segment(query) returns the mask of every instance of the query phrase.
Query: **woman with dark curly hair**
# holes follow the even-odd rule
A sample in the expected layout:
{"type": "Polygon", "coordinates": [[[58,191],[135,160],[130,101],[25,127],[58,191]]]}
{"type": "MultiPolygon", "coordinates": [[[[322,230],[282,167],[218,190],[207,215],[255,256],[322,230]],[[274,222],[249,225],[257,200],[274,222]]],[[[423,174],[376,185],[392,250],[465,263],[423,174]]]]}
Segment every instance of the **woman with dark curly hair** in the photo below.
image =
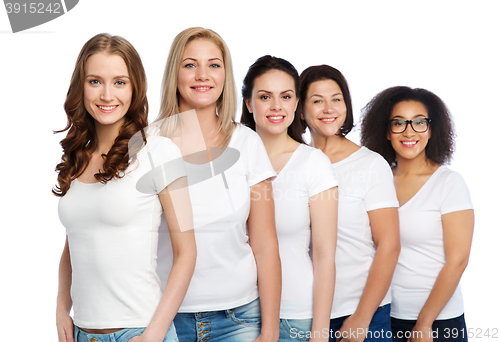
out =
{"type": "Polygon", "coordinates": [[[148,109],[145,72],[138,53],[128,41],[118,36],[99,34],[88,41],[83,47],[77,60],[64,107],[68,118],[67,135],[61,142],[63,149],[62,161],[57,166],[58,184],[53,191],[59,197],[59,217],[66,229],[66,241],[60,264],[56,317],[59,342],[102,341],[177,341],[175,329],[171,323],[187,290],[195,266],[196,250],[193,231],[181,232],[180,222],[189,223],[190,208],[183,168],[164,174],[151,174],[153,165],[162,166],[169,161],[181,159],[180,151],[170,139],[146,136],[144,129],[147,124],[148,109]],[[163,295],[156,269],[157,240],[162,210],[169,224],[174,260],[174,266],[163,295]],[[175,216],[174,203],[178,199],[182,205],[188,220],[175,216]],[[139,180],[149,187],[147,191],[140,191],[139,180]],[[174,185],[181,192],[172,193],[174,185]],[[74,314],[72,319],[69,314],[72,305],[74,314]]]}
{"type": "Polygon", "coordinates": [[[390,167],[380,155],[357,145],[345,137],[353,127],[353,115],[349,88],[343,75],[336,68],[326,65],[308,67],[300,76],[300,111],[311,132],[313,146],[322,150],[329,158],[339,185],[337,250],[336,255],[336,279],[335,294],[330,316],[330,340],[361,341],[391,341],[390,336],[386,334],[390,327],[390,284],[399,253],[399,241],[397,209],[398,205],[390,167]]]}
{"type": "Polygon", "coordinates": [[[461,276],[467,265],[471,246],[474,223],[474,213],[468,189],[462,177],[443,165],[450,162],[454,149],[454,136],[452,120],[447,108],[440,98],[428,90],[400,86],[386,89],[374,97],[364,108],[361,139],[363,145],[380,154],[392,165],[396,190],[400,206],[399,210],[401,242],[401,252],[392,283],[392,299],[391,318],[394,341],[467,341],[467,332],[465,324],[462,295],[459,283],[461,276]]]}

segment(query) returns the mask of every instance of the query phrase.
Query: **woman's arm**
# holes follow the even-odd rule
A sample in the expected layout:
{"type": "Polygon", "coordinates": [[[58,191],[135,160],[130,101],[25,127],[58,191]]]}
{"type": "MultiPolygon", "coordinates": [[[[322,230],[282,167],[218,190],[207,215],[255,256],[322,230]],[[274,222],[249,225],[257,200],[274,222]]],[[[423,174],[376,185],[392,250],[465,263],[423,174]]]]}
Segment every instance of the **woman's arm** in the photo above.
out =
{"type": "Polygon", "coordinates": [[[66,235],[66,238],[64,248],[60,260],[58,282],[58,290],[56,310],[56,324],[58,332],[58,336],[59,342],[73,342],[73,321],[69,314],[72,306],[72,300],[70,295],[70,291],[72,279],[72,271],[69,251],[68,238],[66,235]]]}
{"type": "Polygon", "coordinates": [[[416,337],[409,340],[414,341],[432,341],[432,337],[430,333],[433,323],[453,295],[459,283],[461,277],[468,263],[472,241],[474,222],[474,212],[472,209],[448,213],[449,214],[442,215],[443,237],[445,257],[445,263],[436,280],[428,298],[420,312],[415,326],[412,331],[422,331],[421,338],[418,338],[420,334],[411,334],[416,337]]]}
{"type": "Polygon", "coordinates": [[[313,305],[312,338],[308,341],[328,341],[330,320],[335,282],[335,258],[337,234],[338,208],[338,188],[334,187],[309,198],[311,222],[312,246],[312,256],[314,271],[313,296],[313,305]]]}
{"type": "Polygon", "coordinates": [[[391,283],[393,274],[398,258],[400,250],[399,223],[398,208],[384,208],[370,211],[368,213],[373,238],[376,248],[376,252],[369,273],[366,284],[359,303],[356,310],[353,315],[346,319],[341,327],[341,331],[348,331],[344,334],[349,337],[341,340],[350,341],[363,341],[372,318],[388,291],[391,283]],[[364,332],[360,334],[357,333],[357,328],[362,328],[364,332]],[[351,338],[351,332],[356,332],[354,333],[355,338],[351,338]]]}
{"type": "Polygon", "coordinates": [[[281,266],[277,236],[275,227],[274,204],[272,189],[272,185],[269,179],[251,186],[251,206],[248,221],[247,220],[248,227],[249,241],[256,260],[258,283],[260,297],[261,313],[261,333],[257,340],[262,342],[267,341],[277,341],[279,337],[279,318],[281,295],[281,266]]]}
{"type": "Polygon", "coordinates": [[[183,300],[186,293],[193,274],[196,262],[196,247],[193,228],[192,217],[192,213],[187,184],[184,186],[179,186],[180,182],[187,182],[186,176],[176,180],[167,187],[168,191],[162,191],[159,196],[165,215],[169,230],[172,245],[173,255],[173,265],[166,284],[163,295],[152,319],[148,326],[142,335],[132,338],[129,342],[141,342],[146,341],[150,342],[163,341],[171,323],[177,312],[183,300]],[[190,228],[186,226],[186,222],[190,222],[190,228]]]}

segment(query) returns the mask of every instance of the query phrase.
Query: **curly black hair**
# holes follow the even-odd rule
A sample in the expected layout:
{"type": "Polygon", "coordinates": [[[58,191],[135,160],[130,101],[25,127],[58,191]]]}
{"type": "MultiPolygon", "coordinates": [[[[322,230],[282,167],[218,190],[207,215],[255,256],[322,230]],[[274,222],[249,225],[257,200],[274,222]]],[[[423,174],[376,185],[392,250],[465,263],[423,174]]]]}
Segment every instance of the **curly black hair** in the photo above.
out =
{"type": "Polygon", "coordinates": [[[430,126],[432,137],[425,148],[426,158],[440,165],[447,164],[451,161],[454,152],[455,140],[454,126],[451,115],[445,103],[435,94],[425,89],[419,88],[412,88],[404,86],[396,86],[384,90],[378,94],[362,109],[361,140],[361,144],[383,156],[393,168],[397,165],[396,155],[391,143],[387,138],[388,126],[391,114],[395,105],[403,101],[414,101],[422,103],[426,108],[431,121],[430,126]]]}

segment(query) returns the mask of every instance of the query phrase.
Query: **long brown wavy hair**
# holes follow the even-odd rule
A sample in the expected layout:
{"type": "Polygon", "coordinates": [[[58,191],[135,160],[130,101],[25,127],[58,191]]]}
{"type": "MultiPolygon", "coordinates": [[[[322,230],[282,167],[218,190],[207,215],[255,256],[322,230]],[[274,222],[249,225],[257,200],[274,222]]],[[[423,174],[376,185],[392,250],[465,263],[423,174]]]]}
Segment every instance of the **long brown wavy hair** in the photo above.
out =
{"type": "Polygon", "coordinates": [[[89,57],[97,53],[104,52],[121,56],[127,66],[130,79],[133,89],[132,101],[129,110],[125,116],[125,120],[113,145],[107,154],[103,154],[104,162],[102,170],[94,175],[97,180],[103,184],[114,178],[121,178],[130,163],[134,161],[139,148],[129,151],[128,141],[135,133],[147,126],[148,122],[148,103],[146,94],[147,86],[145,71],[139,55],[133,46],[124,38],[104,33],[93,37],[84,45],[77,59],[64,106],[68,121],[65,128],[53,133],[59,133],[68,130],[67,136],[59,142],[63,149],[63,154],[60,162],[55,169],[58,174],[58,184],[51,191],[57,196],[64,196],[70,188],[71,182],[82,174],[90,162],[91,156],[97,146],[95,126],[94,120],[84,107],[84,98],[85,66],[89,57]]]}

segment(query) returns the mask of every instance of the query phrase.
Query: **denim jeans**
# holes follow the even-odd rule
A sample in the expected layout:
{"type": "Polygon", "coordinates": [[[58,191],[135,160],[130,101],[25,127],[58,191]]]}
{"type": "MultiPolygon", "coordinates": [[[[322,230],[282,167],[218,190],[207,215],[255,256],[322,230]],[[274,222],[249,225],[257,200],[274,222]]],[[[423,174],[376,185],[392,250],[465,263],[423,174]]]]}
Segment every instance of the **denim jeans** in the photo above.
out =
{"type": "Polygon", "coordinates": [[[309,341],[309,337],[313,337],[311,333],[312,319],[280,319],[279,342],[288,342],[301,341],[305,342],[309,341]]]}
{"type": "MultiPolygon", "coordinates": [[[[106,334],[95,334],[87,333],[75,326],[74,327],[74,341],[77,342],[128,342],[132,338],[140,335],[144,332],[145,328],[130,328],[122,329],[114,333],[106,334]]],[[[176,330],[173,323],[171,324],[165,337],[163,342],[179,342],[176,334],[176,330]]]]}
{"type": "MultiPolygon", "coordinates": [[[[464,315],[451,319],[435,320],[432,325],[432,334],[433,342],[446,342],[450,341],[459,342],[468,342],[468,333],[465,322],[464,315]]],[[[408,338],[412,334],[411,332],[416,323],[416,320],[406,320],[391,318],[393,338],[394,342],[406,342],[408,338]]]]}
{"type": "MultiPolygon", "coordinates": [[[[378,308],[374,314],[368,328],[364,342],[392,342],[390,311],[390,304],[387,304],[378,308]]],[[[345,319],[351,316],[345,316],[340,318],[330,319],[330,331],[329,342],[336,342],[336,337],[340,337],[340,331],[337,332],[341,327],[345,319]]],[[[355,337],[358,333],[356,330],[351,332],[346,332],[345,334],[349,333],[351,337],[355,337]]]]}
{"type": "Polygon", "coordinates": [[[218,342],[222,341],[229,342],[251,342],[257,338],[260,334],[261,321],[260,302],[258,298],[247,304],[232,309],[217,311],[213,311],[193,313],[178,313],[174,319],[174,322],[179,340],[183,342],[218,342]]]}

